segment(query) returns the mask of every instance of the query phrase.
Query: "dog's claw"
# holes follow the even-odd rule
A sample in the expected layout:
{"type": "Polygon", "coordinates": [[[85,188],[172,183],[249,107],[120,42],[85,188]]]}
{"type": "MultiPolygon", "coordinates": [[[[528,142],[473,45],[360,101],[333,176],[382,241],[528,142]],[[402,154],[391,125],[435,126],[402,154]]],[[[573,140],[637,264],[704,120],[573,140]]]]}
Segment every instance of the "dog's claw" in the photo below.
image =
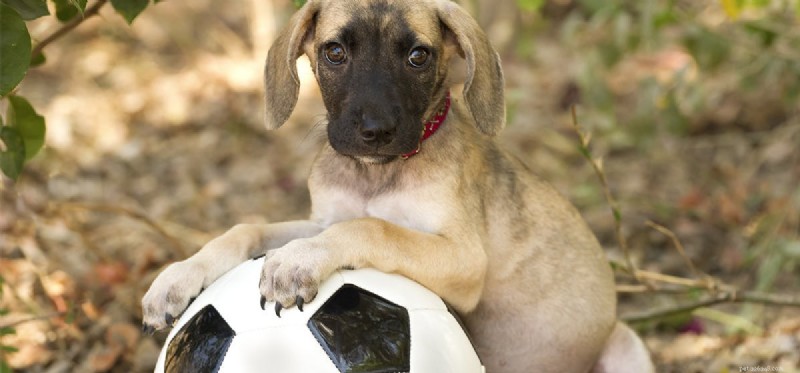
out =
{"type": "Polygon", "coordinates": [[[280,302],[276,302],[275,307],[275,313],[280,319],[280,313],[283,308],[282,304],[280,302]]]}
{"type": "Polygon", "coordinates": [[[266,297],[262,296],[260,299],[260,305],[263,311],[264,309],[265,311],[266,297]]]}
{"type": "Polygon", "coordinates": [[[297,307],[299,311],[303,312],[304,299],[301,296],[297,295],[296,298],[295,302],[297,307]]]}
{"type": "Polygon", "coordinates": [[[145,323],[143,323],[142,326],[142,334],[147,335],[151,335],[154,333],[155,329],[154,327],[149,325],[145,323]]]}

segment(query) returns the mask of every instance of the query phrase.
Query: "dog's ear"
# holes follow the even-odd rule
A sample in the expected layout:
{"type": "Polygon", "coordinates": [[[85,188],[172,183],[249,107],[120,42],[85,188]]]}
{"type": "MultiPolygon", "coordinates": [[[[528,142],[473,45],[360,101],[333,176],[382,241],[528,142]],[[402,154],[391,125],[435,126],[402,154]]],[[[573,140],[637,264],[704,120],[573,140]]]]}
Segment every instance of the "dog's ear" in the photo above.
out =
{"type": "Polygon", "coordinates": [[[292,113],[298,98],[300,81],[297,72],[296,61],[303,53],[303,45],[307,37],[313,37],[314,24],[319,7],[319,2],[314,0],[308,2],[294,14],[272,45],[268,53],[265,68],[266,107],[266,129],[276,129],[283,125],[292,113]]]}
{"type": "MultiPolygon", "coordinates": [[[[490,44],[486,36],[477,23],[464,9],[449,0],[438,0],[436,5],[439,18],[449,32],[453,34],[460,54],[465,58],[467,66],[467,74],[463,90],[463,95],[467,103],[468,108],[479,130],[488,135],[494,135],[504,127],[505,121],[504,80],[499,57],[490,44]]],[[[445,34],[445,40],[449,39],[445,34]]]]}

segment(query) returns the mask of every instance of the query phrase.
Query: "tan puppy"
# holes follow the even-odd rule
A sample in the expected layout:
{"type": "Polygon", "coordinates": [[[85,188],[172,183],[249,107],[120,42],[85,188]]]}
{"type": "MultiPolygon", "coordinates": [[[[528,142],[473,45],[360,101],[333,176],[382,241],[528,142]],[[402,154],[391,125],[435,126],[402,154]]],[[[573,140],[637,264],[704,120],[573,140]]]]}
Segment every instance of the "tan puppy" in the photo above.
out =
{"type": "Polygon", "coordinates": [[[504,125],[503,79],[499,58],[474,20],[456,4],[445,0],[310,0],[293,18],[270,50],[266,66],[267,128],[276,129],[287,120],[297,101],[299,83],[294,61],[304,52],[310,58],[328,113],[328,142],[317,157],[308,182],[313,205],[310,220],[263,225],[239,225],[205,245],[195,256],[164,269],[142,300],[146,330],[165,328],[185,309],[191,298],[228,270],[251,257],[267,252],[260,285],[263,301],[277,301],[276,310],[313,301],[318,285],[337,269],[369,267],[406,276],[431,289],[462,314],[488,372],[648,372],[653,370],[647,351],[634,332],[616,321],[614,284],[609,265],[597,241],[573,207],[518,160],[504,153],[492,138],[504,125]],[[449,63],[462,57],[466,62],[466,80],[461,95],[454,95],[448,111],[449,63]],[[438,114],[447,114],[440,128],[422,143],[425,122],[438,114]]]}

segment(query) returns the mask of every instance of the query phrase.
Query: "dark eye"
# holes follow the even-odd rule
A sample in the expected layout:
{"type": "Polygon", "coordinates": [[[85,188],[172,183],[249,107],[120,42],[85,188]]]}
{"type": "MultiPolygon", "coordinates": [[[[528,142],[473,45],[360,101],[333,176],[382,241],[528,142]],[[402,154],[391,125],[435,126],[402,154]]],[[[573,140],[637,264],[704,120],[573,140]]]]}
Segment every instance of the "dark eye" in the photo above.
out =
{"type": "Polygon", "coordinates": [[[408,56],[408,61],[411,66],[418,68],[424,66],[428,59],[429,55],[428,50],[422,47],[417,47],[412,49],[408,56]]]}
{"type": "Polygon", "coordinates": [[[335,43],[330,43],[325,46],[324,50],[324,54],[327,61],[334,65],[338,65],[342,63],[346,60],[346,53],[344,48],[341,44],[335,43]]]}

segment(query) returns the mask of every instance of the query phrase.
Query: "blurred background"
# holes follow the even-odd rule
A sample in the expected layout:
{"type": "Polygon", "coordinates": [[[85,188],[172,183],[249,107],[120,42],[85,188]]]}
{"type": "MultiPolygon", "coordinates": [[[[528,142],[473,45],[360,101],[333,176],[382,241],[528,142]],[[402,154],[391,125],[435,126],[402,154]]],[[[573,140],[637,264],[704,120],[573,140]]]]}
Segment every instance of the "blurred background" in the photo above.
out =
{"type": "MultiPolygon", "coordinates": [[[[165,334],[140,335],[140,299],[157,273],[168,263],[187,257],[209,240],[237,223],[278,221],[305,217],[310,209],[306,179],[311,161],[324,138],[314,126],[324,119],[324,108],[305,60],[299,62],[303,82],[298,106],[287,125],[271,133],[263,127],[262,66],[270,42],[296,8],[289,0],[163,1],[147,8],[130,26],[109,7],[45,49],[48,62],[29,71],[19,90],[47,120],[46,146],[15,183],[5,178],[0,189],[0,360],[20,372],[151,372],[165,334]]],[[[614,262],[625,263],[615,236],[616,222],[592,164],[585,159],[569,110],[574,106],[583,132],[591,135],[590,156],[600,165],[620,209],[620,224],[637,268],[695,280],[705,274],[736,289],[799,296],[800,279],[800,4],[799,0],[465,0],[460,2],[477,18],[502,56],[507,82],[508,126],[497,138],[579,207],[614,262]]],[[[759,303],[728,303],[635,323],[653,353],[660,372],[737,372],[742,367],[779,367],[785,372],[800,372],[800,309],[759,303]]],[[[696,301],[708,292],[691,285],[680,291],[641,291],[628,273],[617,271],[621,288],[619,313],[624,316],[696,301]]],[[[48,17],[28,23],[33,40],[41,39],[60,26],[48,17]]]]}

